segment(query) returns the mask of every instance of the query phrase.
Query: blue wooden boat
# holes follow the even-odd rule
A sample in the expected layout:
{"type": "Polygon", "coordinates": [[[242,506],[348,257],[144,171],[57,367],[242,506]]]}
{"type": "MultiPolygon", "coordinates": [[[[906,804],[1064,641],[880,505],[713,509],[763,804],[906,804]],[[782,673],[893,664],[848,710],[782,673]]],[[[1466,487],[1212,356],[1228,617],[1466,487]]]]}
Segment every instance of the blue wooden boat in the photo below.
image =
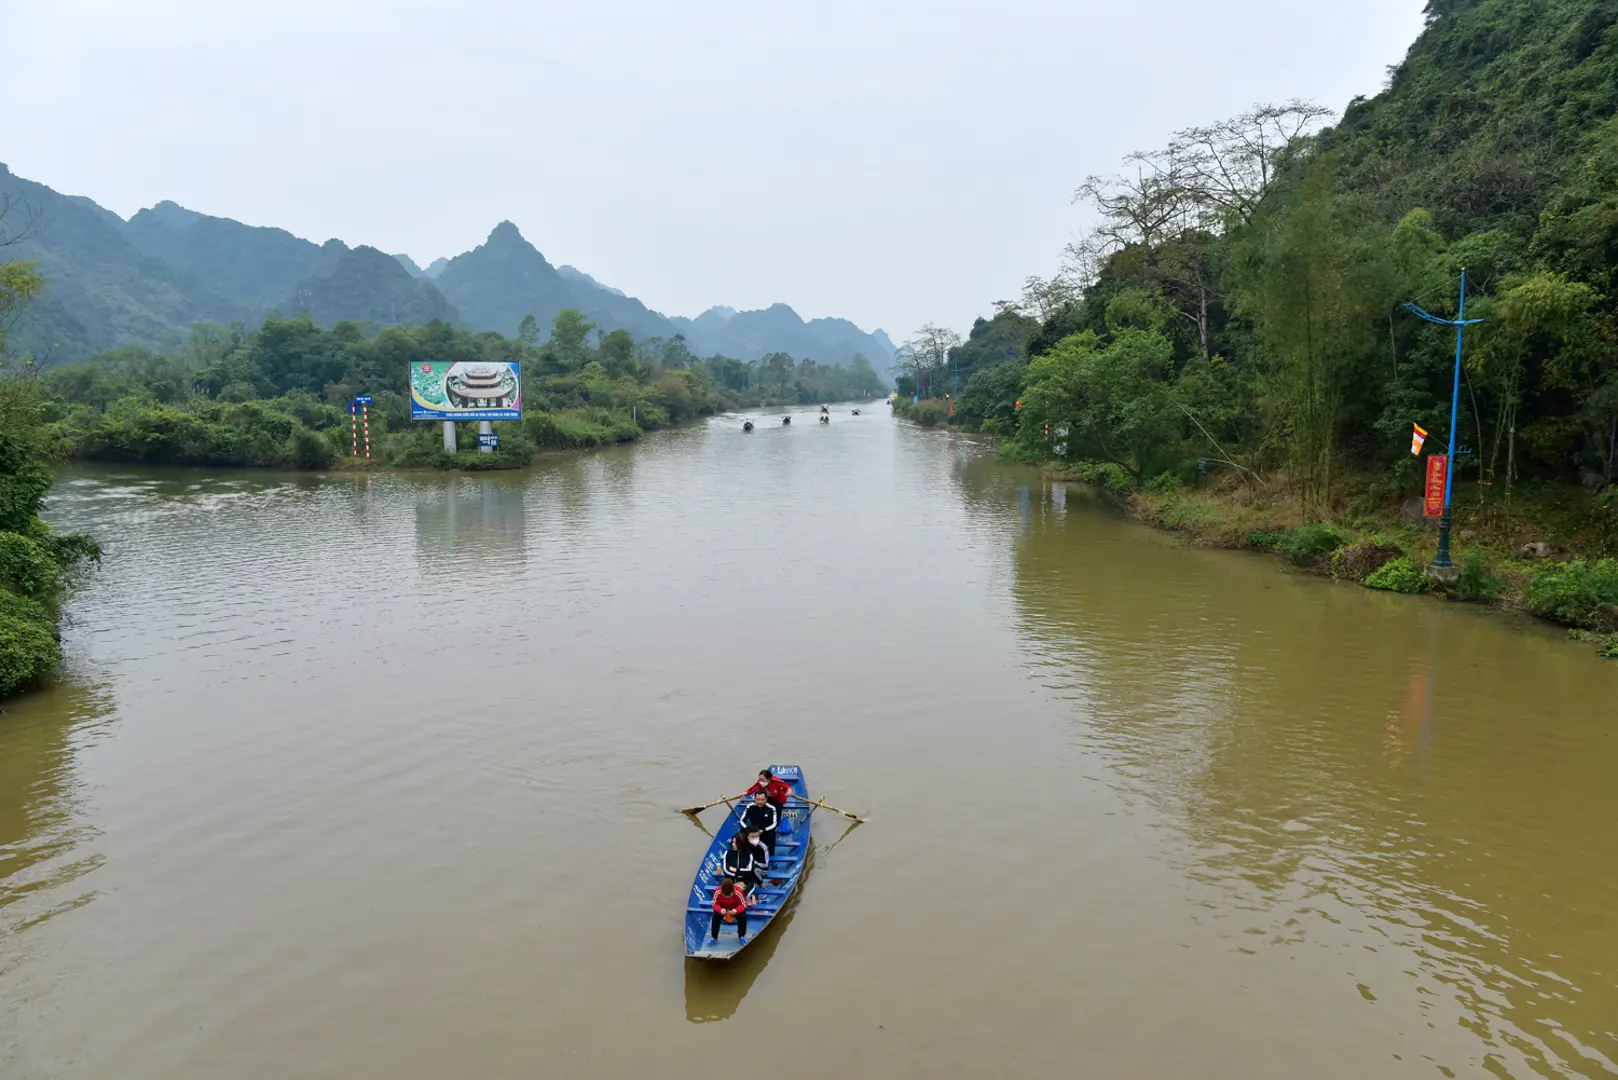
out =
{"type": "Polygon", "coordinates": [[[711,960],[729,960],[758,939],[797,892],[804,875],[811,850],[812,807],[798,802],[809,798],[806,783],[799,766],[773,766],[773,774],[790,785],[795,797],[782,812],[776,848],[765,882],[756,891],[753,904],[748,911],[748,940],[740,944],[735,924],[722,924],[718,944],[709,943],[713,895],[722,878],[723,857],[740,825],[739,815],[733,810],[717,831],[703,858],[688,895],[685,917],[685,952],[688,957],[711,960]]]}

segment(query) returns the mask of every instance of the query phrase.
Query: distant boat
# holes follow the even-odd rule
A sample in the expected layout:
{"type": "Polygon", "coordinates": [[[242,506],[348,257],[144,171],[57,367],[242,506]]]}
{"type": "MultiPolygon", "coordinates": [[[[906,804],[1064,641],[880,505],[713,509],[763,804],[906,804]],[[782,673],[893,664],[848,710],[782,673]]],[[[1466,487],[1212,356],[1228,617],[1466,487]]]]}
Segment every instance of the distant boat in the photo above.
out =
{"type": "Polygon", "coordinates": [[[861,415],[861,410],[857,409],[853,409],[850,415],[857,416],[861,415]]]}
{"type": "MultiPolygon", "coordinates": [[[[811,849],[812,805],[789,805],[782,812],[778,841],[764,884],[755,891],[755,898],[748,909],[748,940],[741,944],[734,924],[722,924],[717,944],[709,941],[715,888],[721,883],[724,854],[741,823],[733,811],[716,833],[703,858],[689,892],[685,920],[685,952],[688,957],[710,960],[730,960],[756,940],[798,891],[811,849]]],[[[790,784],[795,800],[808,803],[807,785],[799,766],[773,766],[773,774],[790,784]]]]}
{"type": "Polygon", "coordinates": [[[791,424],[791,419],[790,415],[782,417],[782,424],[788,426],[791,424]]]}
{"type": "Polygon", "coordinates": [[[743,426],[744,432],[752,432],[755,426],[753,421],[749,420],[745,420],[743,426]]]}

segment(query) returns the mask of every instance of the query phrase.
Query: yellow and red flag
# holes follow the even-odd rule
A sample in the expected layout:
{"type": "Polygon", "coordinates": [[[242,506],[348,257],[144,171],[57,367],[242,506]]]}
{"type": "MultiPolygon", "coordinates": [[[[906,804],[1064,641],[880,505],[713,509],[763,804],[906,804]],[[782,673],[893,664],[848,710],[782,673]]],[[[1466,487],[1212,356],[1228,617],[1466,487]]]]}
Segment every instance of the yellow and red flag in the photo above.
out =
{"type": "Polygon", "coordinates": [[[1411,449],[1413,455],[1419,456],[1424,442],[1429,433],[1418,424],[1413,424],[1413,435],[1411,449]]]}

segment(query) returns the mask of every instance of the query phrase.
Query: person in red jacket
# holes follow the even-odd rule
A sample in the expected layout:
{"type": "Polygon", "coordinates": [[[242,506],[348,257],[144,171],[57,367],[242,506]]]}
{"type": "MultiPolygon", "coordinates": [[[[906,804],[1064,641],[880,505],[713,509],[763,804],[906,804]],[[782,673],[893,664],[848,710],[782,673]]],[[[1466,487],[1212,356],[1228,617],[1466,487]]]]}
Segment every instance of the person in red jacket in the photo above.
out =
{"type": "Polygon", "coordinates": [[[712,906],[713,912],[710,927],[710,944],[717,944],[721,922],[735,922],[738,930],[738,944],[745,944],[747,940],[747,912],[748,902],[744,891],[738,887],[735,878],[726,877],[716,891],[712,906]]]}
{"type": "Polygon", "coordinates": [[[750,799],[756,791],[764,791],[769,801],[774,804],[778,811],[785,808],[788,799],[792,793],[791,787],[787,782],[775,777],[768,767],[758,773],[758,781],[744,793],[744,798],[750,799]]]}

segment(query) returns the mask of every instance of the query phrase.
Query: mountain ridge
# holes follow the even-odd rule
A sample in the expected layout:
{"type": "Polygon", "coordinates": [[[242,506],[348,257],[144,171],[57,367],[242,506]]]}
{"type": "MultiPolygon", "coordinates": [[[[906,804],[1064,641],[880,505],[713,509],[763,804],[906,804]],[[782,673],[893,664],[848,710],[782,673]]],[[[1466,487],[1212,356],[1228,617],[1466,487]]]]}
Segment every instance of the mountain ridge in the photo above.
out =
{"type": "Polygon", "coordinates": [[[305,312],[323,325],[346,319],[385,325],[433,317],[514,337],[524,316],[533,315],[545,333],[558,310],[577,308],[604,333],[624,329],[639,339],[684,336],[688,348],[697,355],[724,355],[750,362],[777,351],[823,363],[845,363],[862,354],[880,371],[892,360],[893,344],[880,329],[868,334],[848,320],[832,317],[804,320],[786,303],[745,313],[717,304],[694,319],[667,316],[572,265],[553,266],[510,220],[497,223],[481,246],[420,266],[411,257],[331,238],[320,244],[273,226],[254,226],[163,200],[124,219],[85,196],[64,194],[0,167],[0,193],[39,216],[22,242],[5,253],[36,261],[47,282],[46,293],[24,312],[10,338],[13,347],[37,355],[76,360],[129,343],[167,350],[186,339],[195,321],[255,323],[276,312],[286,315],[305,312]]]}

